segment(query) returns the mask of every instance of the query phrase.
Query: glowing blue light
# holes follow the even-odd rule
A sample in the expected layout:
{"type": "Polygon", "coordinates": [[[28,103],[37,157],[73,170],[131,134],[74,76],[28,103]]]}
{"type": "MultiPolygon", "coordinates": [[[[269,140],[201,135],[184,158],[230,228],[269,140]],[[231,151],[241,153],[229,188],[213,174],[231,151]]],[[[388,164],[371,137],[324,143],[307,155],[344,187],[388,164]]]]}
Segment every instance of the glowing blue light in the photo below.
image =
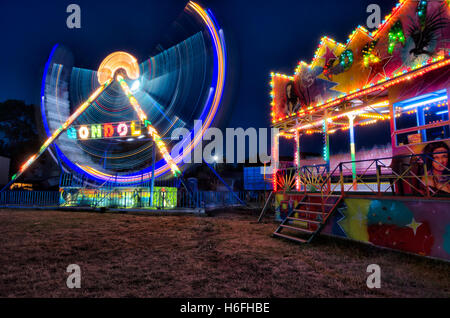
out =
{"type": "Polygon", "coordinates": [[[404,111],[410,110],[422,106],[429,105],[440,102],[447,101],[447,93],[445,89],[419,96],[394,104],[395,107],[399,107],[404,111]]]}
{"type": "Polygon", "coordinates": [[[134,81],[131,87],[131,89],[132,93],[136,93],[139,90],[140,86],[140,82],[141,81],[138,80],[134,81]]]}
{"type": "Polygon", "coordinates": [[[442,101],[447,100],[447,96],[443,96],[441,97],[435,98],[427,100],[410,105],[406,107],[403,107],[403,110],[408,110],[413,109],[417,107],[427,105],[438,102],[442,101]]]}

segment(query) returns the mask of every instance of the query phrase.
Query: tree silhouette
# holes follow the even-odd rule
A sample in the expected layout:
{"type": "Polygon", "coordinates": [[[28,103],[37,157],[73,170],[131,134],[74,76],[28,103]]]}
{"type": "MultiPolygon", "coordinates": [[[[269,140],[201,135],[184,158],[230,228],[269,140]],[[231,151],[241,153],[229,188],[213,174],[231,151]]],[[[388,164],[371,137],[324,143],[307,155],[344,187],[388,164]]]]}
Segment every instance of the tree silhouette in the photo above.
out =
{"type": "Polygon", "coordinates": [[[0,103],[0,155],[11,158],[11,170],[17,170],[27,156],[36,151],[40,145],[40,140],[36,126],[35,115],[35,107],[32,105],[27,105],[24,101],[14,100],[7,100],[7,101],[0,103]]]}

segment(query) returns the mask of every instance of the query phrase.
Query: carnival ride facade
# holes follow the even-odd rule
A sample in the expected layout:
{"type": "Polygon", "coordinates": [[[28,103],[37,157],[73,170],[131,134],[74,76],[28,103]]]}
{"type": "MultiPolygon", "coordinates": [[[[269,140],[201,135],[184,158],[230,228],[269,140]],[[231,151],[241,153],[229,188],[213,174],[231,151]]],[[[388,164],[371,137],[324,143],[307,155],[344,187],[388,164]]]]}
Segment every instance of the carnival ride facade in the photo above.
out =
{"type": "Polygon", "coordinates": [[[181,18],[187,21],[189,28],[183,31],[184,40],[170,43],[171,47],[139,63],[137,59],[129,53],[121,51],[112,53],[105,58],[97,70],[84,69],[74,66],[74,57],[70,50],[62,45],[55,45],[46,64],[42,83],[41,100],[41,112],[46,138],[41,148],[25,162],[4,189],[14,182],[47,150],[62,169],[60,188],[62,206],[173,208],[177,206],[177,188],[182,181],[182,172],[189,160],[185,160],[201,142],[203,135],[213,122],[218,112],[223,94],[226,71],[226,53],[224,36],[212,13],[191,1],[186,7],[181,18]],[[189,132],[181,140],[171,140],[172,133],[181,127],[189,132]],[[180,182],[170,182],[160,187],[155,186],[155,180],[175,179],[180,182]]]}
{"type": "Polygon", "coordinates": [[[271,73],[272,127],[280,129],[273,141],[274,174],[273,183],[277,218],[282,222],[273,235],[303,243],[310,242],[320,232],[385,247],[443,259],[450,260],[450,166],[448,162],[450,136],[448,96],[450,92],[450,1],[432,0],[402,0],[373,33],[360,26],[351,35],[345,45],[327,37],[323,37],[311,63],[299,62],[294,75],[271,73]],[[364,134],[364,126],[375,125],[382,122],[389,123],[391,139],[391,155],[383,158],[372,157],[363,159],[357,157],[355,141],[355,127],[364,134]],[[350,160],[338,162],[331,160],[330,145],[333,135],[343,131],[348,132],[350,160]],[[302,158],[302,144],[310,135],[323,135],[323,156],[312,164],[302,158]],[[294,140],[296,145],[295,161],[291,164],[281,164],[278,159],[280,138],[294,140]]]}

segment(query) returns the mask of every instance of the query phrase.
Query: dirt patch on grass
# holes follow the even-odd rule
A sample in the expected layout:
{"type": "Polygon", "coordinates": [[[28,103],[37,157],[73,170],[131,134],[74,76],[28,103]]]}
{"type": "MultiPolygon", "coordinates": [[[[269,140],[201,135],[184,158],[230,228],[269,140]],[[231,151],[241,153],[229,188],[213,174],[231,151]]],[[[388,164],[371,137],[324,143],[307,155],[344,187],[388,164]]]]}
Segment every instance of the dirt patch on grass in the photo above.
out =
{"type": "Polygon", "coordinates": [[[270,237],[276,224],[269,222],[260,225],[256,223],[257,216],[249,213],[225,213],[217,212],[211,217],[180,216],[176,217],[156,217],[115,214],[78,213],[74,212],[0,210],[0,297],[218,297],[285,297],[289,298],[306,297],[450,297],[450,264],[327,237],[320,237],[311,245],[298,245],[270,237]],[[366,288],[366,269],[369,264],[379,264],[382,269],[382,289],[374,291],[366,288]],[[71,290],[66,287],[66,269],[69,264],[78,264],[82,271],[82,289],[71,290]]]}

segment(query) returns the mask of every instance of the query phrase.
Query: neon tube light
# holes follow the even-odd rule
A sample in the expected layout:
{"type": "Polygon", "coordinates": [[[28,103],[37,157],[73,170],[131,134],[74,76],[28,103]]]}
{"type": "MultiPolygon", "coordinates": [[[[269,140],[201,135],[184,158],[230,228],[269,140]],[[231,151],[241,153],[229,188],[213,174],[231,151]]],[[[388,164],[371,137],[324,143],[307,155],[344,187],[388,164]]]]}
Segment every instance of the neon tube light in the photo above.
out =
{"type": "Polygon", "coordinates": [[[117,79],[120,84],[122,89],[125,93],[129,99],[130,102],[132,106],[138,115],[139,119],[143,122],[147,119],[147,117],[137,101],[128,85],[124,80],[124,79],[121,75],[117,75],[117,79]]]}
{"type": "Polygon", "coordinates": [[[405,107],[399,106],[404,110],[408,110],[413,109],[417,107],[434,103],[441,101],[447,100],[447,96],[443,96],[435,98],[434,98],[423,101],[409,105],[405,107]]]}

